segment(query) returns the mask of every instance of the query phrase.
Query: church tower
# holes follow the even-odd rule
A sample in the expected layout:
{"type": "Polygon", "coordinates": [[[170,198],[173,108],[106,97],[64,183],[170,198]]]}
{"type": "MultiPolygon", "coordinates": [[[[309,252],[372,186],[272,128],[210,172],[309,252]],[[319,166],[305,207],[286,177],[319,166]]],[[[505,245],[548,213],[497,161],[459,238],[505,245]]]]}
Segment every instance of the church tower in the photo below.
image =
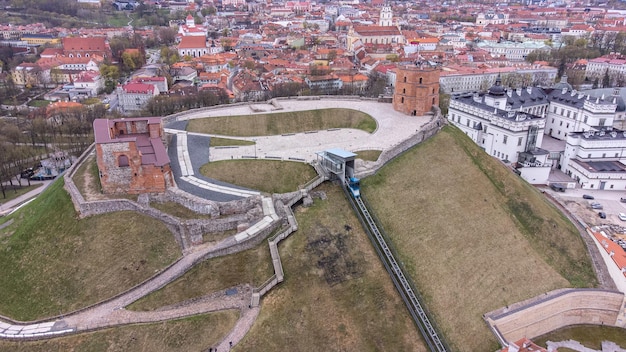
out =
{"type": "Polygon", "coordinates": [[[440,73],[438,68],[420,64],[412,65],[398,66],[396,74],[396,83],[393,98],[393,106],[394,110],[413,116],[421,116],[431,111],[432,106],[439,106],[439,77],[440,73]]]}
{"type": "Polygon", "coordinates": [[[384,6],[383,6],[380,13],[379,22],[379,26],[393,26],[393,14],[392,9],[390,5],[386,5],[384,6]]]}

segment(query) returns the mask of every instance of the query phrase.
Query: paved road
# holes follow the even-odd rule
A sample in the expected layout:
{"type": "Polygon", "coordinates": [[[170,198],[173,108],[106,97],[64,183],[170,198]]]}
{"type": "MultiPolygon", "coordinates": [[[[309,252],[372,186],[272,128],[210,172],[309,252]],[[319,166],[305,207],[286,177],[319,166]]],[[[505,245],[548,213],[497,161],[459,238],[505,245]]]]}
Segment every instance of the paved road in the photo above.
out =
{"type": "Polygon", "coordinates": [[[11,200],[4,202],[0,198],[0,216],[6,215],[12,211],[16,207],[25,202],[34,198],[40,194],[53,180],[47,180],[43,181],[31,181],[31,185],[42,184],[43,185],[11,200]]]}

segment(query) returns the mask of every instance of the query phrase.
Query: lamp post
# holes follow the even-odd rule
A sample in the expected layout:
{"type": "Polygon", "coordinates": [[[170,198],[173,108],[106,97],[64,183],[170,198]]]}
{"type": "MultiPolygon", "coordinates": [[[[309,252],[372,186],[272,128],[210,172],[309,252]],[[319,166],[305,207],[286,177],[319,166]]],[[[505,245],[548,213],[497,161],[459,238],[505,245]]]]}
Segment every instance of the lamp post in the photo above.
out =
{"type": "Polygon", "coordinates": [[[254,143],[254,157],[256,160],[257,156],[257,143],[256,145],[257,139],[253,139],[254,143]]]}

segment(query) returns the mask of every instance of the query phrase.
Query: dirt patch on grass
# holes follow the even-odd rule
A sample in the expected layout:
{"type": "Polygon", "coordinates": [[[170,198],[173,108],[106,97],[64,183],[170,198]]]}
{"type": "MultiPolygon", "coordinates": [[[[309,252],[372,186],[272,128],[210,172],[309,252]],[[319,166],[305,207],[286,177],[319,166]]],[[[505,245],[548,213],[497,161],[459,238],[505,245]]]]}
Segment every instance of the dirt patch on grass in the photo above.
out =
{"type": "MultiPolygon", "coordinates": [[[[351,254],[347,247],[349,240],[349,235],[346,233],[331,233],[329,228],[324,227],[321,223],[317,225],[314,231],[315,235],[308,238],[308,242],[306,248],[307,251],[312,257],[317,258],[317,267],[321,270],[326,281],[331,286],[352,279],[362,276],[362,266],[357,261],[353,259],[351,254]]],[[[345,225],[346,231],[352,230],[350,226],[345,225]]]]}

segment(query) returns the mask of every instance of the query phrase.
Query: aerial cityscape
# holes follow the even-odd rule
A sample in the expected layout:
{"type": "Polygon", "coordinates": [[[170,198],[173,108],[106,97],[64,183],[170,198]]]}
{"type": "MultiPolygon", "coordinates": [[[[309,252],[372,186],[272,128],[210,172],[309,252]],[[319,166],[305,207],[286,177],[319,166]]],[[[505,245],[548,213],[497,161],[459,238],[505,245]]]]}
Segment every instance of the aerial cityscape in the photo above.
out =
{"type": "Polygon", "coordinates": [[[0,0],[0,269],[0,351],[495,351],[626,351],[626,87],[626,2],[619,0],[420,1],[124,0],[0,0]]]}

